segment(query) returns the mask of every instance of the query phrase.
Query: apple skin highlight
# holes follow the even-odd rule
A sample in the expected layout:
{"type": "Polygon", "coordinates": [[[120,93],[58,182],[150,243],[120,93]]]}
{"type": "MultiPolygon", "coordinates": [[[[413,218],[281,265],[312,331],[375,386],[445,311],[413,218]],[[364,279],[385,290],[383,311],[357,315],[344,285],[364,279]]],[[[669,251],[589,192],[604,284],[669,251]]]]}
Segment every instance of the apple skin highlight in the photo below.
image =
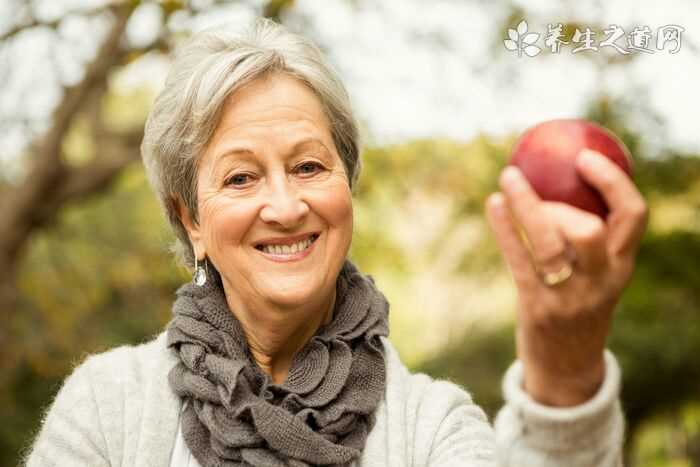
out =
{"type": "Polygon", "coordinates": [[[605,219],[609,211],[607,205],[598,191],[584,180],[577,170],[575,162],[581,150],[587,148],[603,154],[619,166],[628,176],[632,177],[632,161],[630,153],[624,144],[615,134],[598,124],[582,119],[559,119],[544,122],[528,129],[515,144],[509,164],[519,168],[542,200],[563,202],[595,214],[605,219]]]}

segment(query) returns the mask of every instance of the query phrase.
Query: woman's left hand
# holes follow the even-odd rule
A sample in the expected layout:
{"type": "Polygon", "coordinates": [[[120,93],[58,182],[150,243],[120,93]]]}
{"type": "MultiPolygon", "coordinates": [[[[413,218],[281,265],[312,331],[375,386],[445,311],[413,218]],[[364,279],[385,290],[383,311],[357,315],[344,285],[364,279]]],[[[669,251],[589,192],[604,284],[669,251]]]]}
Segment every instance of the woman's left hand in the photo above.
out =
{"type": "Polygon", "coordinates": [[[604,156],[592,151],[583,151],[577,160],[577,168],[582,177],[601,193],[610,210],[606,221],[595,215],[566,204],[541,200],[517,168],[508,166],[502,173],[499,181],[502,192],[493,193],[486,202],[487,216],[513,277],[518,292],[517,335],[517,352],[524,369],[524,389],[538,402],[552,406],[570,406],[582,403],[595,394],[604,378],[604,351],[614,309],[634,270],[636,252],[648,221],[648,208],[642,196],[627,175],[616,165],[604,156]],[[570,258],[575,258],[571,277],[556,285],[546,285],[541,274],[545,272],[555,273],[571,263],[570,258]]]}

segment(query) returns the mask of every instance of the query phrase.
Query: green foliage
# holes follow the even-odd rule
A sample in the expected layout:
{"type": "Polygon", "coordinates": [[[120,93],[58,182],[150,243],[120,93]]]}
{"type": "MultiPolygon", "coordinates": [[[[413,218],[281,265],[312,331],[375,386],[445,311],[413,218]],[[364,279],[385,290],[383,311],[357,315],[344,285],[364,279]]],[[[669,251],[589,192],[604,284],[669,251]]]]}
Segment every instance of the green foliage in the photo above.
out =
{"type": "MultiPolygon", "coordinates": [[[[488,194],[497,189],[497,178],[515,138],[499,141],[481,135],[465,145],[441,140],[422,140],[384,148],[368,148],[363,155],[364,169],[354,199],[355,227],[351,256],[363,270],[374,276],[392,304],[392,338],[405,360],[415,369],[462,384],[492,416],[501,405],[500,378],[514,357],[513,320],[494,320],[491,315],[500,308],[502,317],[511,312],[503,289],[486,287],[501,280],[508,291],[507,271],[483,218],[483,203],[488,194]],[[421,296],[420,281],[428,281],[427,298],[421,296]],[[442,297],[456,291],[453,298],[442,297]]],[[[65,208],[52,228],[34,236],[24,257],[18,283],[21,294],[20,310],[10,324],[16,338],[9,346],[24,357],[0,393],[5,422],[0,427],[0,465],[14,465],[18,449],[33,439],[41,414],[67,373],[81,356],[121,344],[141,342],[161,330],[169,318],[175,289],[190,277],[175,264],[167,248],[173,239],[140,166],[131,167],[107,193],[65,208]]],[[[652,219],[650,232],[643,240],[634,277],[619,306],[610,342],[624,369],[624,407],[629,419],[632,449],[640,466],[668,465],[673,447],[662,440],[671,433],[680,433],[692,440],[698,437],[696,404],[699,388],[700,314],[700,224],[673,221],[678,205],[691,212],[700,204],[700,158],[677,154],[661,160],[636,159],[636,180],[650,201],[652,219]]],[[[638,148],[634,134],[614,124],[631,148],[638,148]]],[[[80,150],[79,133],[75,145],[80,150]]]]}
{"type": "Polygon", "coordinates": [[[660,410],[677,407],[692,399],[696,399],[700,393],[700,361],[696,357],[700,352],[700,272],[697,267],[697,260],[700,256],[700,235],[695,232],[675,232],[661,235],[652,233],[643,241],[638,257],[635,277],[626,291],[616,317],[610,344],[617,354],[624,371],[623,395],[628,423],[633,429],[645,418],[660,410]]]}
{"type": "MultiPolygon", "coordinates": [[[[388,147],[365,149],[364,166],[354,201],[355,222],[351,255],[363,271],[372,274],[391,302],[391,337],[412,369],[460,383],[492,417],[501,405],[500,378],[515,356],[512,319],[494,320],[491,314],[511,314],[504,289],[486,287],[492,283],[507,282],[507,271],[482,216],[486,195],[497,189],[497,178],[516,137],[500,140],[482,134],[465,145],[431,138],[388,147]],[[427,298],[420,295],[421,280],[429,284],[427,298]],[[474,297],[479,289],[483,295],[480,302],[474,297]],[[456,290],[456,298],[442,297],[456,290]]],[[[24,255],[17,286],[20,292],[19,308],[8,324],[12,339],[3,350],[23,356],[12,373],[4,376],[0,397],[4,424],[0,424],[0,466],[16,465],[18,451],[34,438],[42,415],[66,375],[84,355],[119,345],[143,341],[161,330],[169,318],[175,289],[190,277],[174,262],[167,248],[173,239],[139,165],[124,172],[118,182],[101,196],[65,208],[51,228],[34,235],[24,255]]],[[[591,101],[584,115],[617,133],[635,156],[635,181],[651,205],[650,233],[643,239],[634,277],[620,302],[609,343],[624,369],[623,403],[628,422],[630,460],[635,467],[700,466],[700,270],[700,160],[697,156],[668,152],[653,160],[645,156],[639,129],[628,123],[630,104],[603,95],[591,101]]],[[[102,104],[107,125],[116,131],[142,125],[152,94],[140,90],[126,96],[109,93],[102,104]]],[[[63,142],[68,165],[80,165],[92,160],[98,150],[86,135],[89,121],[82,119],[63,142]]],[[[494,58],[503,53],[506,30],[529,16],[527,11],[511,4],[491,40],[488,52],[494,58]]],[[[265,3],[264,14],[279,19],[294,0],[276,0],[265,3]]],[[[581,59],[609,63],[634,60],[630,57],[580,54],[581,59]]],[[[159,2],[166,17],[182,8],[188,2],[169,0],[159,2]]],[[[587,25],[573,21],[564,24],[565,41],[587,25]]],[[[664,123],[652,116],[655,131],[661,132],[664,123]]],[[[517,79],[517,72],[503,75],[503,79],[517,79]]],[[[0,185],[7,185],[6,175],[0,174],[0,185]]],[[[132,8],[143,2],[131,0],[132,8]]]]}
{"type": "Polygon", "coordinates": [[[7,379],[9,384],[0,391],[4,423],[0,425],[0,465],[15,465],[17,450],[31,441],[39,423],[41,412],[51,400],[64,377],[85,354],[105,350],[117,345],[140,342],[159,332],[168,320],[174,289],[188,278],[174,263],[166,248],[171,238],[140,166],[124,172],[119,182],[108,194],[70,207],[63,212],[53,228],[34,237],[23,261],[18,284],[21,294],[20,309],[11,324],[16,338],[7,347],[22,356],[19,367],[7,379]]]}
{"type": "Polygon", "coordinates": [[[417,366],[414,370],[428,374],[436,378],[447,379],[460,385],[470,392],[472,397],[486,412],[492,420],[503,403],[500,388],[500,383],[502,375],[515,358],[515,349],[514,330],[513,326],[505,326],[497,329],[471,329],[466,332],[461,342],[448,348],[417,366]]]}
{"type": "Polygon", "coordinates": [[[673,410],[663,411],[647,419],[639,429],[638,438],[638,447],[635,451],[632,459],[635,466],[642,467],[688,467],[695,466],[700,458],[700,403],[695,401],[683,405],[673,410]]]}

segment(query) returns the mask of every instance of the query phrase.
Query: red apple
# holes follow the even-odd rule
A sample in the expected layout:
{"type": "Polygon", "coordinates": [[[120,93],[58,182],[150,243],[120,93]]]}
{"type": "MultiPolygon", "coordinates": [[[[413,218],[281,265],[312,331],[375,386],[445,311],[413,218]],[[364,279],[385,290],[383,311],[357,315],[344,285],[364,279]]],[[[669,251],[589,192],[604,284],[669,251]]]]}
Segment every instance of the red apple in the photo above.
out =
{"type": "Polygon", "coordinates": [[[581,150],[587,148],[600,152],[618,165],[631,177],[632,171],[632,161],[629,151],[620,139],[604,127],[583,119],[560,119],[543,122],[529,129],[520,137],[515,146],[509,164],[517,166],[528,180],[534,189],[543,200],[564,202],[606,218],[609,210],[604,200],[598,191],[584,180],[577,171],[575,161],[581,150]]]}

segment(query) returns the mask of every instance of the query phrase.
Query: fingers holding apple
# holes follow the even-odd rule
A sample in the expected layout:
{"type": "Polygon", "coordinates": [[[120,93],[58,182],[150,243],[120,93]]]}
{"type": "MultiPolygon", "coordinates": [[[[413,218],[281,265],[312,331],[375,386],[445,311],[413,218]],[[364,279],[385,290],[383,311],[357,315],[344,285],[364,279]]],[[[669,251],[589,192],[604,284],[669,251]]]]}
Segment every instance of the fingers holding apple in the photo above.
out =
{"type": "Polygon", "coordinates": [[[518,289],[526,289],[538,286],[536,272],[533,266],[530,254],[526,248],[516,225],[511,219],[511,211],[503,194],[497,191],[488,197],[486,205],[486,212],[489,223],[495,235],[496,240],[518,289]]]}
{"type": "Polygon", "coordinates": [[[628,174],[604,155],[595,151],[584,149],[580,153],[576,161],[577,168],[585,180],[599,192],[609,208],[607,223],[610,231],[609,252],[616,259],[623,259],[635,254],[648,222],[648,210],[645,200],[633,183],[628,174]]]}
{"type": "Polygon", "coordinates": [[[594,274],[604,270],[608,267],[607,240],[608,231],[606,223],[598,216],[561,202],[544,201],[540,199],[516,168],[506,168],[502,177],[503,192],[493,193],[487,203],[487,216],[500,247],[517,282],[524,287],[532,287],[532,283],[538,280],[538,273],[555,271],[567,262],[575,261],[577,270],[594,274]]]}
{"type": "Polygon", "coordinates": [[[543,122],[525,131],[515,144],[509,164],[518,167],[540,197],[548,201],[560,201],[606,218],[610,209],[601,193],[583,179],[577,169],[576,162],[582,150],[588,149],[602,154],[629,176],[632,174],[632,161],[629,151],[620,139],[604,127],[583,119],[560,119],[543,122]]]}
{"type": "Polygon", "coordinates": [[[523,243],[530,255],[534,266],[542,269],[555,271],[561,268],[567,260],[562,254],[569,248],[565,238],[545,210],[545,205],[518,168],[510,166],[503,171],[499,180],[501,188],[517,228],[521,229],[523,243]]]}
{"type": "Polygon", "coordinates": [[[611,133],[599,126],[580,120],[561,120],[541,124],[526,132],[516,146],[510,167],[504,170],[499,181],[502,192],[491,195],[487,201],[486,212],[497,241],[510,268],[518,290],[518,356],[522,360],[525,373],[525,388],[536,400],[553,405],[573,405],[585,401],[602,381],[601,364],[613,310],[633,270],[636,250],[647,223],[647,206],[631,179],[631,160],[625,146],[611,133]],[[566,261],[565,251],[573,251],[575,260],[573,276],[553,287],[544,284],[539,274],[542,265],[554,268],[566,261]]]}
{"type": "Polygon", "coordinates": [[[556,225],[575,253],[576,266],[577,270],[595,274],[602,272],[608,267],[609,263],[606,244],[608,234],[606,223],[598,216],[566,204],[558,202],[544,202],[545,210],[556,225]]]}
{"type": "Polygon", "coordinates": [[[566,406],[579,404],[591,397],[602,380],[601,365],[613,305],[610,299],[616,295],[603,285],[607,282],[609,271],[604,253],[605,235],[604,223],[597,216],[561,203],[538,200],[534,206],[544,220],[538,227],[547,226],[552,237],[561,237],[576,251],[577,261],[574,276],[556,287],[546,286],[540,278],[518,229],[509,199],[503,193],[495,193],[487,201],[487,215],[499,245],[512,273],[517,289],[517,353],[524,369],[524,388],[535,401],[554,406],[566,406]]]}
{"type": "MultiPolygon", "coordinates": [[[[516,221],[520,226],[536,263],[545,264],[554,252],[563,252],[562,244],[568,244],[566,235],[559,239],[552,231],[551,226],[536,203],[537,199],[563,203],[598,216],[605,222],[599,225],[591,218],[574,221],[571,213],[565,215],[570,219],[559,227],[573,235],[580,228],[592,228],[599,231],[597,237],[601,237],[603,229],[608,237],[605,247],[610,262],[622,272],[625,268],[631,273],[629,263],[634,263],[634,257],[648,221],[648,211],[645,201],[631,179],[632,161],[629,151],[621,140],[610,131],[592,122],[580,119],[559,119],[541,123],[526,131],[515,145],[509,165],[519,168],[521,176],[509,167],[503,171],[500,182],[516,221]]],[[[599,257],[586,256],[592,259],[592,266],[600,262],[602,255],[591,248],[586,248],[588,241],[584,238],[579,242],[584,251],[599,257]]],[[[569,239],[576,243],[577,235],[569,239]]],[[[589,262],[584,257],[581,266],[589,262]]]]}

